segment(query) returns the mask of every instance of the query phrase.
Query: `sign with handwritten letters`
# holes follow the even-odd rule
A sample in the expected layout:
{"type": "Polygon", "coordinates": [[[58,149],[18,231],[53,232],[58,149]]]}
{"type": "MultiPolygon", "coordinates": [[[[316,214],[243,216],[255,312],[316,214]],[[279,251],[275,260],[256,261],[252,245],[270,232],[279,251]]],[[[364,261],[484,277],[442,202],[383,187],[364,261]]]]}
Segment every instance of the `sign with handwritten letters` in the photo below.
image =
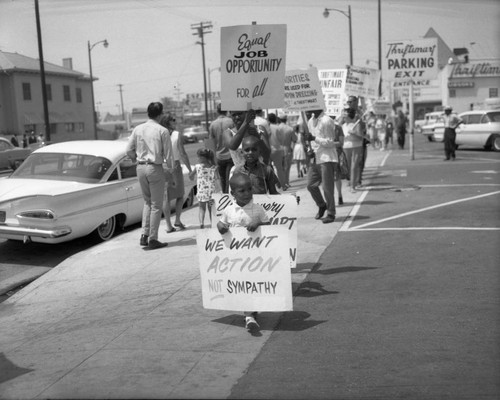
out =
{"type": "Polygon", "coordinates": [[[282,108],[284,103],[284,81],[286,65],[286,25],[260,25],[256,24],[225,27],[221,27],[221,103],[223,109],[244,111],[250,108],[282,108]]]}
{"type": "Polygon", "coordinates": [[[328,115],[334,115],[338,117],[342,114],[343,106],[346,100],[346,96],[345,91],[346,85],[347,69],[329,69],[318,71],[319,78],[325,102],[325,113],[328,115]]]}
{"type": "Polygon", "coordinates": [[[426,39],[412,40],[390,41],[385,43],[385,56],[383,60],[382,68],[384,80],[393,81],[402,81],[437,79],[438,75],[438,47],[436,38],[428,38],[426,39]]]}
{"type": "Polygon", "coordinates": [[[285,85],[284,89],[285,103],[285,108],[289,111],[304,111],[321,109],[325,108],[324,98],[318,76],[318,72],[316,68],[312,68],[307,70],[295,70],[287,71],[285,77],[285,85]]]}
{"type": "MultiPolygon", "coordinates": [[[[290,194],[270,195],[261,194],[259,195],[253,195],[253,199],[254,203],[261,205],[266,212],[270,220],[270,225],[284,225],[287,229],[289,250],[290,268],[295,268],[297,261],[297,239],[298,235],[297,222],[297,202],[296,197],[290,194]]],[[[233,198],[230,194],[216,193],[211,196],[215,203],[212,208],[213,220],[218,221],[224,209],[233,203],[233,198]]]]}
{"type": "Polygon", "coordinates": [[[381,70],[369,68],[353,66],[349,66],[346,82],[346,88],[345,90],[347,95],[352,95],[374,99],[379,97],[379,87],[381,74],[381,70]]]}
{"type": "Polygon", "coordinates": [[[293,309],[291,274],[288,258],[287,228],[283,226],[260,226],[256,232],[248,232],[244,227],[232,228],[222,236],[217,229],[206,229],[197,231],[197,240],[203,303],[203,308],[212,309],[243,311],[289,311],[293,309]]]}

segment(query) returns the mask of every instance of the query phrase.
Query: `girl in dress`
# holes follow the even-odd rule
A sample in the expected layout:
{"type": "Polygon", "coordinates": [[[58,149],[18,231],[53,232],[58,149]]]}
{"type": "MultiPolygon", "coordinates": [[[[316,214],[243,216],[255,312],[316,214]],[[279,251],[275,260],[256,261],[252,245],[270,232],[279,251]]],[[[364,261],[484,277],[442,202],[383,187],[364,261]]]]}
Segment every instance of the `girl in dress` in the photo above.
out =
{"type": "Polygon", "coordinates": [[[300,125],[297,125],[296,128],[297,141],[294,145],[293,152],[293,161],[295,161],[297,169],[297,177],[300,178],[307,174],[307,163],[306,144],[304,138],[304,132],[300,129],[300,125]]]}
{"type": "Polygon", "coordinates": [[[216,190],[217,185],[220,192],[220,184],[218,170],[215,164],[214,154],[209,148],[201,148],[197,151],[198,163],[189,175],[192,180],[196,174],[197,180],[197,197],[199,204],[199,216],[200,228],[204,229],[204,223],[207,206],[210,220],[210,224],[212,224],[212,215],[211,210],[213,202],[212,195],[216,190]]]}

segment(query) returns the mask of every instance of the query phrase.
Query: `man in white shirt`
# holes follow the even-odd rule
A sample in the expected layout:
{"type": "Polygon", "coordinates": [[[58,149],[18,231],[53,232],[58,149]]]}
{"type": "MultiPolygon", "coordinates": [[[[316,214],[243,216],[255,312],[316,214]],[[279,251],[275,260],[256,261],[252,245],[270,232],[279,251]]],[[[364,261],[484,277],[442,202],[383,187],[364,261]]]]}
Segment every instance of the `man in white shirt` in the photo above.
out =
{"type": "Polygon", "coordinates": [[[445,130],[444,133],[444,139],[445,161],[450,160],[450,158],[454,161],[456,157],[455,155],[456,145],[455,141],[456,137],[456,129],[463,121],[454,113],[452,113],[452,106],[446,106],[444,110],[445,113],[442,118],[443,118],[445,130]]]}

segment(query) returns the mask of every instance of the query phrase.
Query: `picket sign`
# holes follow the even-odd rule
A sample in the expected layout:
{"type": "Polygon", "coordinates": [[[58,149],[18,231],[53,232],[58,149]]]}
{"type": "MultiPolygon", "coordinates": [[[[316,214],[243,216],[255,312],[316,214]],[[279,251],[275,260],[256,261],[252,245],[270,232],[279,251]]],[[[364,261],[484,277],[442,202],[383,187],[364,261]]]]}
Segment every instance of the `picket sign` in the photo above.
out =
{"type": "Polygon", "coordinates": [[[254,232],[248,232],[244,227],[232,228],[226,234],[222,235],[215,229],[205,229],[197,231],[197,241],[203,304],[203,308],[210,309],[245,311],[293,311],[292,287],[288,256],[288,231],[286,227],[278,225],[261,226],[254,232]]]}

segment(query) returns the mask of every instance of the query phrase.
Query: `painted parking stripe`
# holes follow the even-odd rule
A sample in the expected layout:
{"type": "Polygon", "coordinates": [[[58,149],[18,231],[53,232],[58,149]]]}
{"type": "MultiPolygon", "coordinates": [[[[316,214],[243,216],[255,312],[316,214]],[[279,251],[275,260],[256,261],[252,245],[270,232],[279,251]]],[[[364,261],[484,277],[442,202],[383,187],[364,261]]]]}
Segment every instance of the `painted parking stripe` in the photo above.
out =
{"type": "MultiPolygon", "coordinates": [[[[360,225],[349,229],[350,225],[368,191],[365,191],[360,197],[349,216],[349,220],[341,227],[340,231],[352,231],[367,230],[366,227],[397,219],[411,215],[447,206],[459,203],[478,199],[499,194],[500,191],[484,194],[448,202],[400,214],[390,217],[360,225]]],[[[420,229],[420,230],[429,229],[451,229],[446,227],[439,228],[433,227],[435,228],[415,228],[415,230],[420,229]]],[[[495,230],[498,228],[477,228],[474,230],[495,230]]],[[[386,230],[403,230],[406,228],[386,228],[386,230]]],[[[456,230],[460,228],[452,228],[456,230]]],[[[472,228],[464,228],[468,230],[472,228]]],[[[382,230],[383,228],[377,229],[382,230]]]]}

